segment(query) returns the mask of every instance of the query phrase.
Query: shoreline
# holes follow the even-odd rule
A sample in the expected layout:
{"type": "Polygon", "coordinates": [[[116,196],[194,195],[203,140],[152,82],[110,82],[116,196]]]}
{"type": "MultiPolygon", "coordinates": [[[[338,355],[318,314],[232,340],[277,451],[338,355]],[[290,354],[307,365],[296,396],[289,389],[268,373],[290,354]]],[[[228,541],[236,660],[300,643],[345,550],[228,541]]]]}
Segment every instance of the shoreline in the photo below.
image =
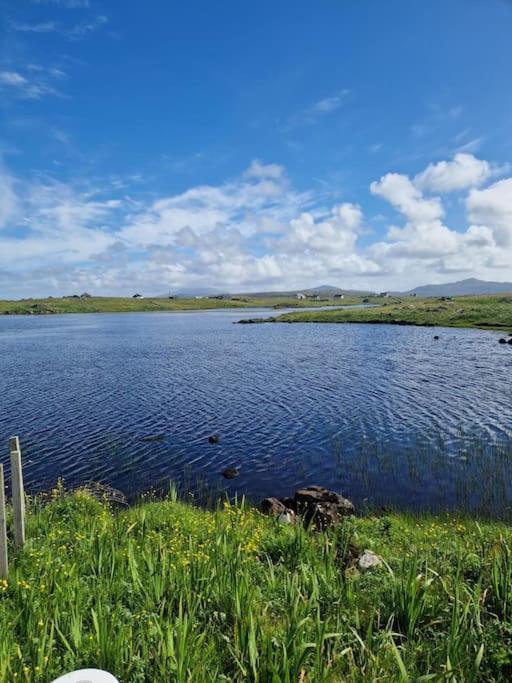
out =
{"type": "MultiPolygon", "coordinates": [[[[7,300],[0,300],[0,319],[4,316],[43,316],[77,314],[94,313],[136,313],[159,312],[204,311],[215,310],[258,309],[307,309],[339,307],[340,303],[336,301],[317,301],[313,300],[302,303],[293,298],[271,298],[197,299],[179,299],[151,298],[136,300],[132,298],[114,297],[98,297],[85,299],[58,298],[54,299],[29,299],[13,301],[7,300]]],[[[346,302],[350,305],[356,305],[360,303],[358,298],[349,298],[346,302]]]]}
{"type": "Polygon", "coordinates": [[[286,323],[379,324],[455,329],[476,329],[512,333],[512,295],[495,295],[483,297],[458,297],[437,299],[403,300],[371,307],[289,313],[269,318],[240,321],[242,323],[286,323]]]}

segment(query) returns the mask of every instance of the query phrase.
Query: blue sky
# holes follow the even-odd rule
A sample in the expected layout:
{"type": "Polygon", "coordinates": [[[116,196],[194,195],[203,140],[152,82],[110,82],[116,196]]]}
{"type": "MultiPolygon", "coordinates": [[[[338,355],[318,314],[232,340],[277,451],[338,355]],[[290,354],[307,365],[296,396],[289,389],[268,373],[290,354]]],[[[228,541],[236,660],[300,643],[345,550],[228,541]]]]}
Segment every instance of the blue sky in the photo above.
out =
{"type": "Polygon", "coordinates": [[[0,297],[57,294],[86,289],[96,293],[129,294],[135,289],[150,293],[209,287],[235,291],[328,284],[369,289],[401,288],[474,276],[512,281],[512,3],[508,0],[321,0],[317,2],[170,2],[148,0],[145,4],[103,0],[3,0],[0,23],[0,297]]]}

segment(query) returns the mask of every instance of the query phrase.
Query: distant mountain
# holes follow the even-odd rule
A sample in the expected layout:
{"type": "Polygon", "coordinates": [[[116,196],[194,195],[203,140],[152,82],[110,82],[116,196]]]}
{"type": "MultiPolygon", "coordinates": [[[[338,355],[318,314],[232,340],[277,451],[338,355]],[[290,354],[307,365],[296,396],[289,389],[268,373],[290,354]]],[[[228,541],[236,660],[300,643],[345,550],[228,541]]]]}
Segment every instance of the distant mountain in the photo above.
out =
{"type": "Polygon", "coordinates": [[[256,298],[271,298],[295,296],[298,293],[302,293],[308,295],[328,295],[332,296],[336,294],[359,296],[371,295],[373,293],[368,291],[344,289],[335,286],[327,285],[321,285],[321,286],[310,288],[301,288],[292,290],[270,291],[246,292],[238,294],[256,298]]]}
{"type": "MultiPolygon", "coordinates": [[[[226,293],[222,291],[212,288],[204,287],[206,288],[193,288],[176,291],[171,290],[170,293],[171,296],[175,296],[183,298],[192,298],[196,296],[212,296],[224,294],[226,293]]],[[[156,298],[168,298],[169,293],[165,293],[156,296],[156,298]]]]}
{"type": "Polygon", "coordinates": [[[467,279],[451,283],[447,283],[438,285],[427,285],[421,286],[404,293],[410,295],[415,294],[419,297],[452,296],[475,295],[497,294],[498,293],[512,292],[512,282],[497,282],[485,281],[474,278],[467,279]]]}
{"type": "MultiPolygon", "coordinates": [[[[333,296],[336,294],[342,294],[348,296],[367,296],[375,293],[365,290],[358,290],[344,289],[330,285],[321,285],[313,288],[301,288],[292,290],[270,291],[235,291],[228,292],[225,290],[221,290],[207,287],[201,288],[192,288],[175,291],[171,290],[170,295],[185,298],[190,298],[198,296],[232,296],[239,297],[243,296],[251,298],[278,298],[294,296],[298,293],[303,293],[307,295],[333,296]]],[[[157,298],[167,298],[169,293],[157,295],[157,298]]]]}

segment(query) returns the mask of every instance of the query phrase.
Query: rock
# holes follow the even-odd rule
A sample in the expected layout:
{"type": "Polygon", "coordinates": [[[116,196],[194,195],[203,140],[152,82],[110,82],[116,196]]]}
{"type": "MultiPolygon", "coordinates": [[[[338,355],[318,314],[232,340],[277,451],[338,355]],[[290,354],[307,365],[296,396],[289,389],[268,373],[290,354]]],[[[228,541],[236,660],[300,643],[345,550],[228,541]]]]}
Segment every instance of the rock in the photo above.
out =
{"type": "Polygon", "coordinates": [[[509,345],[512,345],[512,337],[508,339],[507,342],[509,345]]]}
{"type": "Polygon", "coordinates": [[[373,551],[365,549],[363,553],[358,559],[357,563],[359,568],[364,571],[372,569],[381,566],[383,563],[382,559],[376,554],[373,551]]]}
{"type": "Polygon", "coordinates": [[[500,344],[506,344],[508,343],[506,338],[500,338],[499,341],[500,344]]]}
{"type": "Polygon", "coordinates": [[[291,510],[286,510],[278,515],[278,523],[285,525],[291,525],[296,524],[296,517],[295,513],[291,510]]]}
{"type": "Polygon", "coordinates": [[[303,519],[306,526],[312,525],[319,529],[325,529],[340,522],[343,517],[354,514],[355,510],[353,503],[337,493],[320,486],[313,485],[297,490],[294,497],[294,509],[303,519]]]}
{"type": "Polygon", "coordinates": [[[221,472],[222,476],[226,479],[232,479],[236,477],[240,474],[240,472],[239,468],[227,468],[221,472]]]}
{"type": "Polygon", "coordinates": [[[437,335],[436,335],[432,338],[435,340],[439,340],[439,336],[437,335]]]}
{"type": "Polygon", "coordinates": [[[291,497],[282,497],[284,498],[279,499],[280,501],[286,508],[296,512],[295,498],[291,497]]]}
{"type": "Polygon", "coordinates": [[[340,522],[342,518],[355,513],[354,504],[337,493],[320,486],[311,485],[296,491],[293,498],[284,498],[278,499],[274,497],[265,498],[260,504],[260,510],[265,514],[276,516],[282,524],[294,524],[297,520],[297,515],[301,517],[305,526],[312,526],[318,529],[325,529],[340,522]]]}
{"type": "Polygon", "coordinates": [[[215,434],[208,436],[208,442],[211,444],[217,444],[220,442],[220,438],[219,435],[215,434]]]}
{"type": "Polygon", "coordinates": [[[273,497],[269,497],[262,500],[260,504],[260,511],[265,514],[276,516],[286,513],[287,509],[286,505],[278,499],[273,497]]]}

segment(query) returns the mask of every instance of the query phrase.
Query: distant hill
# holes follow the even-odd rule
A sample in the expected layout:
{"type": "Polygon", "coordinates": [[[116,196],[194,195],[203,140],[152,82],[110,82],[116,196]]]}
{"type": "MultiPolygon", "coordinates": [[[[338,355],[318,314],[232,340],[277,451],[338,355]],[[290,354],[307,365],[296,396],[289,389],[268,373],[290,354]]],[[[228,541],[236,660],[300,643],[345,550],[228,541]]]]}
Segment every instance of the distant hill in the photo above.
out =
{"type": "Polygon", "coordinates": [[[246,292],[238,294],[256,298],[260,298],[285,297],[294,296],[298,293],[302,293],[308,295],[332,296],[336,294],[341,294],[349,296],[364,296],[373,294],[369,291],[344,289],[329,285],[322,285],[312,288],[300,288],[292,290],[270,291],[246,292]]]}
{"type": "Polygon", "coordinates": [[[415,294],[419,297],[452,296],[477,295],[494,294],[508,292],[512,292],[512,282],[499,282],[485,281],[474,278],[470,278],[464,280],[437,285],[426,285],[417,287],[403,294],[415,294]]]}
{"type": "MultiPolygon", "coordinates": [[[[343,289],[330,285],[320,285],[318,287],[280,291],[267,291],[249,292],[245,291],[241,292],[229,292],[212,288],[193,288],[176,291],[171,291],[171,295],[183,298],[191,298],[197,296],[230,296],[230,295],[238,297],[243,296],[255,298],[279,298],[293,296],[300,292],[309,295],[326,295],[343,294],[349,296],[366,296],[373,293],[365,290],[357,290],[343,289]]],[[[169,293],[157,295],[157,298],[167,298],[169,293]]]]}
{"type": "MultiPolygon", "coordinates": [[[[193,288],[176,291],[171,290],[171,296],[176,296],[182,298],[192,298],[196,296],[212,296],[226,294],[223,291],[212,288],[204,287],[206,288],[193,288]]],[[[155,298],[168,298],[169,293],[165,293],[156,296],[155,298]]]]}

